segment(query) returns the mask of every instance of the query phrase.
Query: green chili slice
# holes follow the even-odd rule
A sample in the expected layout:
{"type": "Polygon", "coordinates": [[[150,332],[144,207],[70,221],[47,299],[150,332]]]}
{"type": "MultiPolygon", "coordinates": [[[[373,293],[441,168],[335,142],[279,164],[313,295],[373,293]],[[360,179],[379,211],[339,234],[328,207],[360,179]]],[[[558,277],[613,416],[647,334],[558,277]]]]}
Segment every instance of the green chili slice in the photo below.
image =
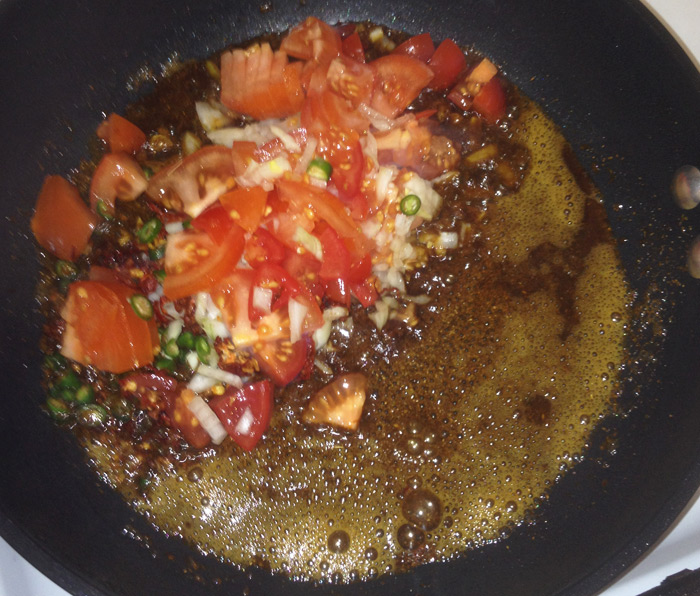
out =
{"type": "Polygon", "coordinates": [[[154,365],[157,369],[164,370],[171,372],[175,372],[175,365],[174,361],[168,358],[160,358],[155,361],[154,365]]]}
{"type": "Polygon", "coordinates": [[[62,400],[58,398],[53,397],[49,397],[46,401],[46,407],[49,413],[54,419],[59,420],[65,420],[69,416],[70,412],[69,406],[62,400]]]}
{"type": "Polygon", "coordinates": [[[74,371],[69,370],[58,379],[57,386],[62,389],[77,390],[81,385],[80,380],[74,371]]]}
{"type": "Polygon", "coordinates": [[[183,331],[177,339],[177,345],[182,348],[186,350],[195,350],[195,338],[193,334],[189,331],[183,331]]]}
{"type": "Polygon", "coordinates": [[[155,270],[153,273],[158,282],[162,284],[165,279],[166,275],[165,270],[163,269],[158,269],[160,270],[155,270]]]}
{"type": "Polygon", "coordinates": [[[165,243],[161,245],[149,250],[149,256],[150,260],[155,261],[159,260],[163,258],[165,254],[166,245],[165,243]]]}
{"type": "Polygon", "coordinates": [[[102,199],[98,199],[96,206],[96,210],[97,214],[104,218],[104,219],[109,220],[113,219],[113,216],[106,204],[102,199]]]}
{"type": "Polygon", "coordinates": [[[320,180],[327,181],[330,179],[333,169],[330,163],[320,158],[315,158],[310,163],[307,169],[307,174],[312,177],[320,180]]]}
{"type": "Polygon", "coordinates": [[[208,357],[211,352],[211,347],[206,337],[202,336],[198,336],[195,340],[195,349],[197,354],[200,361],[204,364],[208,363],[208,357]]]}
{"type": "Polygon", "coordinates": [[[94,401],[94,391],[91,385],[84,384],[76,390],[74,397],[75,401],[81,404],[86,404],[90,403],[94,401]]]}
{"type": "Polygon", "coordinates": [[[141,294],[135,294],[129,298],[129,302],[137,316],[144,320],[148,320],[152,318],[154,313],[152,304],[147,297],[141,294]]]}
{"type": "Polygon", "coordinates": [[[59,277],[65,279],[74,279],[77,275],[78,271],[76,266],[72,262],[64,260],[60,260],[56,262],[55,271],[59,277]]]}
{"type": "Polygon", "coordinates": [[[421,205],[421,200],[417,195],[413,194],[409,194],[402,199],[400,203],[400,209],[403,214],[410,216],[417,214],[420,209],[421,205]]]}
{"type": "Polygon", "coordinates": [[[149,220],[138,230],[137,235],[138,239],[141,243],[146,244],[150,242],[156,238],[162,229],[162,222],[157,218],[153,218],[149,220]]]}
{"type": "Polygon", "coordinates": [[[108,412],[104,407],[98,404],[87,404],[80,407],[77,414],[79,423],[85,426],[92,427],[98,427],[104,424],[108,418],[108,412]]]}
{"type": "Polygon", "coordinates": [[[142,170],[143,170],[144,177],[148,180],[149,179],[153,176],[154,172],[152,168],[148,166],[143,166],[142,170]]]}
{"type": "Polygon", "coordinates": [[[65,357],[59,353],[52,353],[54,354],[49,354],[44,357],[44,365],[47,369],[58,372],[64,370],[67,365],[67,362],[65,357]]]}
{"type": "Polygon", "coordinates": [[[180,353],[180,350],[176,339],[175,338],[168,340],[163,349],[164,354],[168,357],[173,359],[178,357],[180,353]]]}

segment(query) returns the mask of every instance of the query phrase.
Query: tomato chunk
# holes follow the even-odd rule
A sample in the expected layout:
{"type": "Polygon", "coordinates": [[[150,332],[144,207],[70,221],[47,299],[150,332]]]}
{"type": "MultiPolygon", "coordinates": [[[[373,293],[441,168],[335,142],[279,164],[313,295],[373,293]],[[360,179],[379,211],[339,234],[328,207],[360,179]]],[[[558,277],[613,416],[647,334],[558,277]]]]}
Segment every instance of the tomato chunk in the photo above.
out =
{"type": "Polygon", "coordinates": [[[293,28],[281,43],[281,50],[294,57],[306,60],[313,60],[317,62],[331,59],[339,55],[342,50],[342,44],[340,36],[336,29],[315,17],[308,17],[304,22],[293,28]]]}
{"type": "Polygon", "coordinates": [[[364,63],[366,62],[365,54],[361,39],[357,31],[355,31],[342,41],[342,50],[345,55],[359,62],[364,63]]]}
{"type": "Polygon", "coordinates": [[[93,210],[101,209],[109,213],[114,212],[114,205],[117,198],[124,201],[133,201],[146,190],[148,183],[139,164],[131,157],[125,153],[110,153],[103,157],[93,175],[90,188],[90,202],[93,210]]]}
{"type": "Polygon", "coordinates": [[[489,123],[494,123],[505,116],[506,106],[506,97],[502,86],[498,78],[494,78],[484,85],[474,99],[472,108],[485,118],[489,123]]]}
{"type": "Polygon", "coordinates": [[[339,376],[315,394],[308,403],[303,415],[304,422],[311,424],[326,424],[348,430],[353,431],[357,429],[366,397],[367,389],[367,379],[362,373],[350,373],[339,376]]]}
{"type": "Polygon", "coordinates": [[[216,203],[204,211],[194,219],[192,220],[191,224],[194,229],[199,231],[206,232],[216,244],[222,244],[233,226],[234,222],[225,208],[220,203],[216,203]]]}
{"type": "Polygon", "coordinates": [[[456,81],[459,75],[464,69],[466,65],[466,59],[464,54],[457,44],[450,39],[445,39],[438,47],[428,62],[429,67],[434,71],[434,77],[430,84],[430,89],[441,90],[445,90],[451,87],[456,81]]]}
{"type": "Polygon", "coordinates": [[[424,62],[403,54],[392,54],[381,57],[371,63],[372,67],[376,69],[378,78],[371,104],[373,108],[389,118],[394,118],[404,111],[430,82],[433,77],[433,72],[424,62]]]}
{"type": "Polygon", "coordinates": [[[146,135],[137,126],[118,114],[112,113],[107,119],[101,123],[97,130],[97,135],[107,143],[110,152],[114,153],[123,152],[132,154],[137,152],[143,145],[146,141],[146,135]]]}
{"type": "Polygon", "coordinates": [[[164,262],[166,275],[163,285],[164,295],[172,300],[193,295],[202,291],[209,291],[234,270],[243,252],[245,240],[243,230],[234,223],[221,244],[215,243],[207,232],[189,230],[169,235],[167,242],[164,262]]]}
{"type": "Polygon", "coordinates": [[[143,320],[135,313],[128,300],[136,291],[126,285],[114,282],[80,281],[70,285],[67,299],[61,314],[67,325],[63,335],[61,354],[85,365],[91,365],[108,372],[121,373],[153,363],[154,351],[159,342],[157,329],[154,320],[143,320]]]}
{"type": "Polygon", "coordinates": [[[257,444],[269,425],[273,401],[272,392],[272,384],[268,381],[261,381],[245,386],[241,389],[229,388],[225,393],[210,400],[209,405],[216,414],[231,437],[244,451],[251,451],[257,444]]]}
{"type": "Polygon", "coordinates": [[[97,218],[82,200],[76,187],[60,176],[48,176],[45,180],[36,203],[34,215],[31,220],[31,228],[38,243],[44,248],[61,259],[73,261],[83,252],[97,223],[97,218]]]}
{"type": "Polygon", "coordinates": [[[403,54],[421,61],[427,63],[433,55],[435,51],[435,47],[430,34],[426,32],[412,37],[395,48],[393,54],[403,54]]]}
{"type": "Polygon", "coordinates": [[[172,402],[168,412],[172,425],[181,432],[188,444],[198,449],[202,449],[211,443],[211,438],[209,434],[201,425],[199,421],[187,406],[196,395],[189,389],[183,389],[172,402]]]}
{"type": "Polygon", "coordinates": [[[305,336],[293,344],[287,339],[281,339],[265,342],[257,345],[254,354],[262,370],[276,385],[283,387],[290,383],[304,370],[309,359],[313,360],[314,354],[313,342],[309,336],[305,336]]]}
{"type": "Polygon", "coordinates": [[[301,63],[289,64],[286,53],[282,51],[273,52],[268,43],[254,45],[246,50],[235,49],[222,55],[221,62],[221,101],[226,107],[259,120],[289,116],[299,111],[304,99],[300,78],[301,63]]]}
{"type": "Polygon", "coordinates": [[[245,231],[252,233],[258,228],[261,222],[266,208],[268,192],[258,185],[254,187],[239,187],[229,191],[220,197],[220,202],[232,220],[237,222],[245,231]]]}

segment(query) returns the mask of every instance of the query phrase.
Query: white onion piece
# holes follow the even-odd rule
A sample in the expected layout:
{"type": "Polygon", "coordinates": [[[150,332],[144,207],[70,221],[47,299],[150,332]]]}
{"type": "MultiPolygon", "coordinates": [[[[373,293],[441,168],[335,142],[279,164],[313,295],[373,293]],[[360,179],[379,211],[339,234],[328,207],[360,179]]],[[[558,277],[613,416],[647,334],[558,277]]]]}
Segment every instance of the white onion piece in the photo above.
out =
{"type": "Polygon", "coordinates": [[[195,102],[195,107],[197,115],[202,126],[207,133],[225,126],[230,122],[229,117],[224,114],[218,109],[207,102],[198,101],[200,102],[195,102]]]}
{"type": "Polygon", "coordinates": [[[211,388],[218,383],[218,381],[207,376],[201,375],[197,373],[192,376],[187,385],[189,389],[197,393],[205,392],[211,388]]]}
{"type": "Polygon", "coordinates": [[[360,103],[357,108],[358,112],[366,116],[369,120],[371,125],[379,131],[385,131],[389,130],[395,126],[395,120],[388,118],[373,108],[364,103],[360,103]]]}
{"type": "Polygon", "coordinates": [[[302,246],[318,260],[323,263],[323,251],[322,244],[319,238],[311,234],[300,226],[297,226],[293,238],[294,241],[299,243],[302,246]]]}
{"type": "Polygon", "coordinates": [[[210,436],[214,444],[221,444],[228,434],[216,415],[209,405],[205,402],[201,396],[195,395],[193,399],[187,404],[188,409],[197,419],[210,436]]]}
{"type": "Polygon", "coordinates": [[[184,324],[183,320],[177,319],[171,322],[166,329],[164,336],[164,340],[166,343],[171,340],[177,338],[181,334],[184,324]]]}
{"type": "Polygon", "coordinates": [[[376,311],[368,314],[368,316],[375,324],[378,330],[382,330],[384,326],[388,320],[389,314],[389,307],[386,303],[382,301],[375,302],[376,311]]]}
{"type": "Polygon", "coordinates": [[[242,435],[248,435],[253,424],[255,420],[255,418],[250,408],[247,406],[245,410],[239,419],[237,423],[235,428],[235,432],[242,435]]]}
{"type": "Polygon", "coordinates": [[[459,236],[457,232],[441,232],[438,239],[437,245],[442,248],[446,249],[450,249],[457,248],[459,244],[459,236]]]}
{"type": "Polygon", "coordinates": [[[333,374],[333,369],[329,366],[324,362],[318,359],[314,359],[314,364],[320,371],[329,376],[333,374]]]}
{"type": "Polygon", "coordinates": [[[167,234],[173,234],[178,233],[184,231],[184,226],[182,221],[176,221],[172,222],[166,223],[164,227],[167,234]]]}
{"type": "Polygon", "coordinates": [[[242,388],[243,384],[241,377],[232,373],[223,370],[219,368],[203,364],[200,364],[197,370],[197,374],[201,375],[222,383],[239,388],[242,388]]]}
{"type": "Polygon", "coordinates": [[[323,348],[327,344],[332,328],[332,321],[326,320],[322,326],[314,331],[312,337],[317,351],[323,348]]]}
{"type": "Polygon", "coordinates": [[[196,371],[200,364],[200,362],[197,353],[194,351],[189,351],[185,356],[185,360],[189,366],[193,371],[196,371]]]}
{"type": "Polygon", "coordinates": [[[290,323],[290,342],[293,344],[301,339],[304,320],[308,311],[308,307],[302,304],[293,298],[288,300],[288,308],[290,323]]]}
{"type": "Polygon", "coordinates": [[[271,132],[279,138],[282,142],[286,150],[292,153],[297,153],[301,152],[301,148],[294,138],[285,131],[278,126],[270,124],[270,128],[271,132]]]}
{"type": "Polygon", "coordinates": [[[273,293],[271,289],[255,286],[253,289],[253,306],[258,310],[267,314],[271,313],[272,307],[272,303],[273,293]]]}
{"type": "Polygon", "coordinates": [[[305,173],[314,156],[318,143],[317,139],[314,137],[309,138],[305,147],[295,167],[294,172],[301,175],[305,173]]]}
{"type": "Polygon", "coordinates": [[[182,315],[176,308],[173,302],[166,302],[162,307],[163,312],[172,318],[177,319],[182,319],[182,315]]]}

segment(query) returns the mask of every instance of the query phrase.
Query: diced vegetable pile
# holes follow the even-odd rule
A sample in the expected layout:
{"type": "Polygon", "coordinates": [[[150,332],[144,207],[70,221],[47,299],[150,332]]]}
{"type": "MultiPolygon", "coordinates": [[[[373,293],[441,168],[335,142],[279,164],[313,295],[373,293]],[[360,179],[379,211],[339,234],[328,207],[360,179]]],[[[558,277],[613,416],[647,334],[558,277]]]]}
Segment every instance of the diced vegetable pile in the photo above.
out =
{"type": "MultiPolygon", "coordinates": [[[[381,331],[398,300],[422,300],[406,294],[407,273],[427,264],[427,252],[415,230],[437,215],[443,203],[432,182],[456,169],[462,149],[440,131],[433,111],[414,112],[410,106],[425,89],[441,90],[458,107],[494,124],[505,115],[506,98],[495,66],[486,60],[468,69],[463,51],[449,38],[435,48],[429,34],[418,35],[370,63],[355,27],[333,27],[312,17],[290,31],[276,51],[266,42],[223,53],[220,63],[221,101],[199,102],[195,108],[211,144],[183,143],[182,154],[150,176],[136,159],[147,138],[141,129],[114,113],[97,129],[107,148],[92,177],[87,205],[74,184],[59,176],[46,177],[31,224],[38,243],[57,258],[69,283],[60,315],[65,322],[59,355],[52,356],[62,378],[72,372],[67,360],[118,375],[123,391],[139,400],[140,408],[177,429],[192,447],[202,448],[230,437],[243,449],[252,450],[269,424],[274,389],[310,376],[327,342],[333,326],[346,323],[352,306],[359,303],[381,331]],[[153,215],[139,226],[135,238],[151,263],[138,271],[95,266],[81,276],[73,263],[91,250],[91,237],[102,221],[118,216],[120,202],[146,200],[153,215]],[[185,363],[192,374],[184,381],[173,373],[185,363]]],[[[351,431],[358,427],[368,383],[360,372],[339,375],[311,399],[302,420],[310,424],[327,424],[351,431]]],[[[65,400],[100,413],[93,397],[67,383],[48,405],[53,414],[65,415],[65,400]]],[[[433,245],[445,251],[460,243],[459,230],[442,232],[433,245]]]]}

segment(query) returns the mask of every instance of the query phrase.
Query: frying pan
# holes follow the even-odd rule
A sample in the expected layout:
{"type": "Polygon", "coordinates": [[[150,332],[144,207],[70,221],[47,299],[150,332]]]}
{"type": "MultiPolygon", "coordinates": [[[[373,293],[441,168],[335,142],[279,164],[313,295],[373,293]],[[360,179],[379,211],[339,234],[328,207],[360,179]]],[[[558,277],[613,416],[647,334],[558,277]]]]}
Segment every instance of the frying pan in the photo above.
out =
{"type": "Polygon", "coordinates": [[[0,408],[0,533],[22,555],[70,593],[92,595],[308,594],[312,588],[254,569],[240,571],[198,553],[180,540],[159,534],[91,473],[71,435],[53,425],[40,411],[39,350],[40,321],[32,300],[38,265],[27,221],[45,173],[65,173],[86,155],[85,144],[105,112],[118,111],[148,88],[130,86],[131,76],[147,67],[156,69],[174,55],[200,58],[220,47],[266,31],[281,31],[312,13],[329,22],[369,19],[413,32],[430,31],[435,38],[449,37],[474,46],[501,64],[505,73],[556,120],[602,193],[636,303],[646,305],[635,324],[620,413],[606,419],[593,434],[584,459],[554,485],[529,522],[515,529],[506,540],[471,551],[455,561],[422,566],[411,572],[348,586],[319,586],[313,593],[372,594],[588,595],[602,588],[642,553],[676,517],[700,482],[700,285],[684,273],[685,250],[700,228],[699,213],[676,210],[667,193],[674,168],[700,160],[700,75],[659,23],[640,5],[633,1],[515,0],[445,0],[437,4],[414,0],[361,1],[348,5],[320,0],[276,0],[261,10],[260,0],[124,0],[114,3],[1,0],[0,9],[0,130],[2,134],[2,241],[0,315],[0,387],[4,388],[0,408]]]}

